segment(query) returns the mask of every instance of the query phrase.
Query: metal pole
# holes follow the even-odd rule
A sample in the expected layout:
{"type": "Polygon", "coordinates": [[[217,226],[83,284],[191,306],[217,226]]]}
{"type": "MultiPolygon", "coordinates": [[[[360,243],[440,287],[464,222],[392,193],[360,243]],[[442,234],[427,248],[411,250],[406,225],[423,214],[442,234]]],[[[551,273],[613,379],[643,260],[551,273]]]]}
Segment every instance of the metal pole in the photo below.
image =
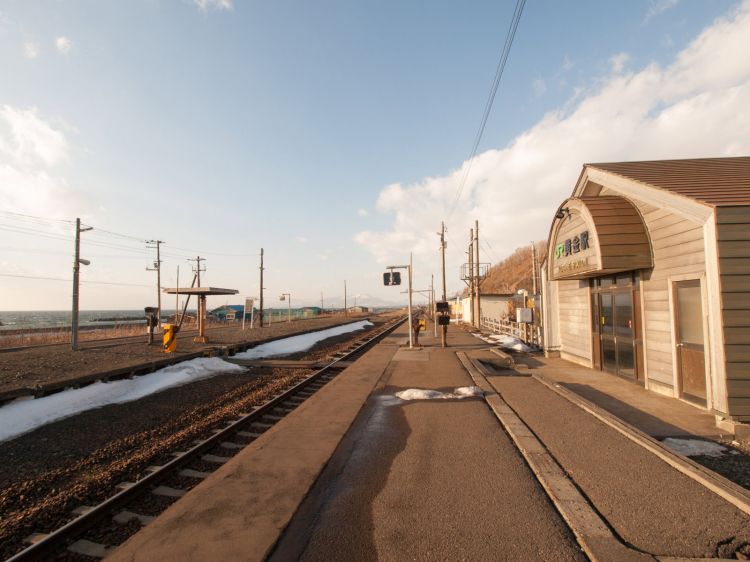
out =
{"type": "Polygon", "coordinates": [[[345,316],[348,316],[347,303],[347,284],[345,279],[344,282],[344,310],[345,316]]]}
{"type": "MultiPolygon", "coordinates": [[[[445,227],[444,220],[441,224],[440,240],[441,244],[441,254],[442,276],[442,301],[446,303],[446,285],[445,262],[445,251],[446,247],[445,238],[445,227]]],[[[447,330],[447,325],[442,325],[441,346],[446,348],[447,330]]]]}
{"type": "Polygon", "coordinates": [[[475,222],[475,287],[476,298],[475,296],[476,307],[477,327],[481,328],[481,305],[480,288],[481,284],[480,275],[479,248],[479,230],[478,219],[475,222]]]}
{"type": "Polygon", "coordinates": [[[264,308],[263,295],[264,293],[263,280],[264,262],[263,264],[264,256],[264,250],[265,249],[261,248],[260,253],[260,282],[259,315],[259,326],[262,328],[264,324],[264,308]]]}
{"type": "Polygon", "coordinates": [[[474,285],[473,251],[474,234],[473,229],[470,229],[470,240],[468,254],[469,254],[468,267],[469,287],[470,309],[470,322],[472,326],[476,326],[475,317],[474,285]]]}
{"type": "Polygon", "coordinates": [[[72,351],[77,351],[78,347],[78,325],[79,321],[78,317],[79,301],[79,273],[80,265],[79,261],[80,257],[80,218],[76,218],[76,226],[75,245],[74,256],[73,279],[72,309],[71,342],[72,351]]]}
{"type": "Polygon", "coordinates": [[[178,323],[179,297],[179,265],[177,265],[176,289],[176,295],[175,293],[176,298],[175,315],[175,323],[178,323]]]}
{"type": "Polygon", "coordinates": [[[408,271],[409,290],[408,293],[408,311],[409,333],[409,345],[410,349],[413,348],[413,339],[412,316],[412,254],[410,251],[410,259],[408,271]]]}
{"type": "Polygon", "coordinates": [[[288,297],[288,323],[292,322],[291,321],[291,295],[289,292],[288,297]]]}
{"type": "Polygon", "coordinates": [[[537,296],[537,267],[536,250],[535,245],[532,241],[531,245],[532,261],[532,282],[533,294],[537,296]]]}
{"type": "Polygon", "coordinates": [[[437,319],[436,308],[434,288],[434,274],[431,274],[431,300],[432,304],[431,309],[433,318],[434,328],[434,337],[437,337],[437,319]]]}

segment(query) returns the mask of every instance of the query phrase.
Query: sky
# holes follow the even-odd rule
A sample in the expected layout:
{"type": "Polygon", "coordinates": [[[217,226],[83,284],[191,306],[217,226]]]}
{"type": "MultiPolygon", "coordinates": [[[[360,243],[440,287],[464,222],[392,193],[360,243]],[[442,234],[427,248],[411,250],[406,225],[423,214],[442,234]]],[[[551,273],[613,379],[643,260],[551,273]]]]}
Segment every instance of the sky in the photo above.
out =
{"type": "Polygon", "coordinates": [[[266,306],[277,305],[280,293],[291,293],[293,305],[342,305],[345,279],[349,304],[405,303],[404,287],[382,287],[385,266],[407,264],[413,252],[415,290],[427,289],[440,270],[438,231],[443,220],[447,227],[446,276],[449,296],[463,287],[458,275],[474,220],[480,221],[480,261],[495,264],[521,246],[547,237],[555,209],[571,192],[585,162],[750,155],[750,0],[631,0],[527,1],[476,157],[468,161],[514,10],[515,1],[405,2],[186,0],[0,0],[0,310],[63,310],[70,307],[75,218],[94,229],[81,234],[82,277],[81,309],[135,309],[156,304],[155,252],[144,241],[162,239],[162,285],[190,284],[195,256],[206,258],[201,284],[240,290],[238,298],[212,297],[209,308],[259,294],[259,251],[264,247],[266,306]],[[458,193],[461,178],[470,164],[464,188],[458,193]]]}

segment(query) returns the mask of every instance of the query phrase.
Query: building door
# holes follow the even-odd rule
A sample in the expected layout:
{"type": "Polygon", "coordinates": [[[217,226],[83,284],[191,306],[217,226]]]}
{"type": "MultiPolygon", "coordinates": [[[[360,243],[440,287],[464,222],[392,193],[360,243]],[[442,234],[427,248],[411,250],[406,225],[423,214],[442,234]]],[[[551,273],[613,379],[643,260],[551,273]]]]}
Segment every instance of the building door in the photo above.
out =
{"type": "Polygon", "coordinates": [[[707,395],[703,325],[703,311],[700,280],[676,281],[674,286],[675,296],[676,353],[677,359],[678,381],[680,397],[705,407],[707,403],[707,395]]]}
{"type": "Polygon", "coordinates": [[[638,317],[635,313],[639,286],[637,275],[628,273],[612,277],[599,278],[593,281],[592,310],[594,314],[593,340],[593,364],[595,368],[634,380],[642,379],[641,369],[637,368],[637,358],[640,351],[637,330],[638,317]]]}

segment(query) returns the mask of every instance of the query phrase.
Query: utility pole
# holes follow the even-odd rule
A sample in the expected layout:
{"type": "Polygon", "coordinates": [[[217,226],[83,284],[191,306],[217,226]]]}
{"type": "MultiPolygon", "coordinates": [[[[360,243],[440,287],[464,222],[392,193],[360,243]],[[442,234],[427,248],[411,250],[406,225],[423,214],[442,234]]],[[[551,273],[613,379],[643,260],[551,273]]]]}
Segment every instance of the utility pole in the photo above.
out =
{"type": "Polygon", "coordinates": [[[479,245],[479,229],[478,220],[475,220],[475,295],[476,311],[477,327],[481,329],[481,314],[480,291],[481,280],[480,279],[479,245]]]}
{"type": "Polygon", "coordinates": [[[323,291],[321,291],[321,314],[324,308],[324,302],[323,295],[323,291]]]}
{"type": "Polygon", "coordinates": [[[206,261],[206,258],[202,258],[198,256],[194,259],[189,259],[186,261],[192,261],[196,262],[196,267],[193,271],[197,274],[197,287],[201,287],[200,273],[206,271],[206,268],[201,269],[201,261],[206,261]]]}
{"type": "MultiPolygon", "coordinates": [[[[445,236],[445,225],[443,220],[441,223],[441,231],[438,233],[440,237],[441,264],[442,268],[442,301],[446,303],[446,285],[445,262],[445,251],[446,247],[445,236]]],[[[446,348],[447,332],[447,325],[442,325],[441,346],[446,348]]]]}
{"type": "Polygon", "coordinates": [[[470,303],[470,317],[472,326],[476,326],[474,291],[474,277],[473,256],[474,234],[473,227],[470,231],[470,236],[468,253],[469,257],[468,262],[469,291],[470,303]]]}
{"type": "Polygon", "coordinates": [[[531,243],[532,263],[532,281],[533,293],[536,297],[537,293],[537,265],[536,250],[534,242],[531,243]]]}
{"type": "Polygon", "coordinates": [[[348,316],[347,301],[347,283],[345,279],[344,282],[344,312],[345,316],[348,316]]]}
{"type": "Polygon", "coordinates": [[[412,252],[410,252],[410,259],[408,273],[409,288],[408,299],[409,337],[409,345],[410,349],[413,348],[413,331],[412,306],[412,275],[413,265],[412,252]]]}
{"type": "Polygon", "coordinates": [[[75,248],[74,256],[73,279],[72,310],[71,341],[72,351],[78,351],[79,307],[79,282],[80,264],[89,265],[90,261],[80,258],[80,236],[81,232],[93,230],[93,227],[81,227],[80,218],[76,218],[76,225],[75,248]]]}
{"type": "Polygon", "coordinates": [[[160,245],[165,241],[157,240],[147,240],[145,244],[155,244],[155,246],[147,246],[152,249],[155,247],[157,252],[157,258],[154,264],[154,268],[146,268],[147,271],[157,271],[157,315],[158,321],[157,328],[161,330],[161,294],[160,271],[161,262],[160,257],[160,245]]]}
{"type": "Polygon", "coordinates": [[[263,298],[264,294],[263,278],[264,264],[264,250],[265,249],[261,248],[260,253],[260,280],[259,317],[260,328],[264,327],[264,302],[263,298]]]}

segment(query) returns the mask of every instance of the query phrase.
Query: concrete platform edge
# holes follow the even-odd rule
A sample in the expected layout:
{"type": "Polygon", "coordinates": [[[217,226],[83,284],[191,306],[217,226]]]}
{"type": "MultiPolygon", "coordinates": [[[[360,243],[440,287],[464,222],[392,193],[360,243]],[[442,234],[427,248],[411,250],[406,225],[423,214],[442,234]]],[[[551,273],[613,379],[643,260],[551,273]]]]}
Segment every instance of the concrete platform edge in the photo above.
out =
{"type": "Polygon", "coordinates": [[[630,548],[619,540],[566,474],[557,461],[527,426],[474,365],[465,353],[457,352],[457,357],[474,381],[484,392],[484,399],[491,410],[515,444],[553,504],[570,528],[584,552],[593,561],[632,560],[655,560],[652,556],[630,548]]]}
{"type": "Polygon", "coordinates": [[[677,470],[694,480],[736,507],[745,513],[750,515],[750,492],[720,475],[708,469],[686,457],[672,451],[656,439],[650,436],[586,399],[536,373],[532,373],[533,377],[548,388],[587,412],[614,429],[635,443],[646,449],[677,470]]]}

